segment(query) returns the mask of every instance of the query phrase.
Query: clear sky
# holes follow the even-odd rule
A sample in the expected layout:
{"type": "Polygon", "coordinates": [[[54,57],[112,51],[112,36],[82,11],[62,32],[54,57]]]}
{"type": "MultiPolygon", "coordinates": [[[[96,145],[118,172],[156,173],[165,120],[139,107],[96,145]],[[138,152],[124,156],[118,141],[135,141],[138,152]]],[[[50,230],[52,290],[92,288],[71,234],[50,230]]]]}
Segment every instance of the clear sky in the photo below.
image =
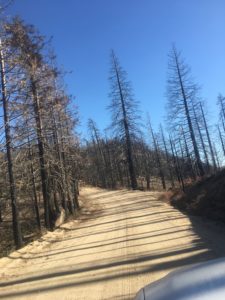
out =
{"type": "Polygon", "coordinates": [[[14,4],[10,9],[10,14],[18,14],[27,22],[36,26],[40,32],[48,37],[53,36],[53,46],[58,58],[59,65],[63,65],[65,69],[73,72],[65,78],[69,92],[76,96],[76,103],[79,107],[81,123],[84,127],[88,118],[93,118],[101,129],[109,125],[110,116],[105,107],[109,104],[109,89],[108,77],[109,73],[109,58],[110,48],[114,49],[129,77],[132,82],[136,98],[141,102],[141,111],[150,113],[153,124],[157,129],[158,122],[162,122],[165,115],[167,66],[167,55],[174,41],[178,49],[181,49],[186,60],[191,66],[193,74],[196,80],[202,87],[202,95],[207,101],[213,121],[216,116],[216,99],[219,92],[225,93],[225,0],[219,0],[15,0],[14,4]]]}

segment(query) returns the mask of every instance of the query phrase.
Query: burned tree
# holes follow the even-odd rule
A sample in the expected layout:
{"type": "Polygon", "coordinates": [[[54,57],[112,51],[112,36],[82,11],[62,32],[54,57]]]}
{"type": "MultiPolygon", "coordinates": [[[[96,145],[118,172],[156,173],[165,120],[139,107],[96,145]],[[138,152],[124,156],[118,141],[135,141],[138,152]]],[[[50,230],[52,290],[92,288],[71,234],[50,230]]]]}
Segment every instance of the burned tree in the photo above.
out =
{"type": "Polygon", "coordinates": [[[162,164],[160,155],[160,151],[157,140],[152,128],[151,123],[149,118],[148,122],[148,126],[152,140],[154,149],[155,158],[157,166],[157,168],[159,171],[159,175],[161,180],[162,186],[165,191],[166,187],[165,177],[162,164]]]}
{"type": "Polygon", "coordinates": [[[112,122],[111,126],[116,134],[119,138],[124,144],[124,152],[126,157],[126,161],[128,166],[130,180],[130,184],[132,189],[137,189],[137,182],[136,175],[132,145],[136,135],[138,131],[138,122],[139,118],[138,113],[138,102],[134,100],[131,85],[131,83],[127,81],[127,75],[120,65],[118,59],[112,50],[111,57],[111,72],[110,77],[111,91],[110,95],[111,99],[111,103],[109,109],[112,115],[112,122]]]}
{"type": "Polygon", "coordinates": [[[170,124],[170,129],[178,133],[180,126],[185,127],[185,131],[188,135],[188,140],[190,140],[190,146],[192,147],[195,158],[199,172],[200,176],[203,176],[205,172],[203,167],[196,138],[196,134],[194,129],[192,117],[192,102],[196,102],[198,90],[197,84],[194,84],[190,76],[190,70],[181,57],[181,55],[174,46],[169,57],[169,74],[167,88],[168,102],[167,106],[168,110],[168,120],[170,124]]]}
{"type": "Polygon", "coordinates": [[[10,193],[12,210],[13,230],[15,244],[17,248],[21,248],[22,244],[23,244],[22,237],[21,229],[19,219],[19,213],[17,205],[16,188],[15,184],[13,167],[12,148],[12,143],[10,123],[9,114],[9,101],[7,93],[7,86],[5,70],[4,55],[2,42],[0,40],[0,67],[1,83],[1,87],[2,101],[4,121],[5,135],[5,140],[7,157],[8,167],[9,182],[10,188],[10,193]]]}

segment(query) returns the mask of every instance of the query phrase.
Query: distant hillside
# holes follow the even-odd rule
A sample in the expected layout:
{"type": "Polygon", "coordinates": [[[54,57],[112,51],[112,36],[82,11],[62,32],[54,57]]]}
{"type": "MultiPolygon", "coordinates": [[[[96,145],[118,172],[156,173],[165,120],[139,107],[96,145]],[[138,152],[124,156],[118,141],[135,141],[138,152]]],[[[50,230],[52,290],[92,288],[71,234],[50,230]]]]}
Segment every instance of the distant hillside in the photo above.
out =
{"type": "Polygon", "coordinates": [[[171,191],[167,197],[169,197],[169,201],[172,205],[181,210],[188,212],[192,214],[204,216],[208,218],[225,222],[225,169],[216,174],[209,177],[200,181],[193,185],[186,188],[185,193],[178,191],[171,191]]]}

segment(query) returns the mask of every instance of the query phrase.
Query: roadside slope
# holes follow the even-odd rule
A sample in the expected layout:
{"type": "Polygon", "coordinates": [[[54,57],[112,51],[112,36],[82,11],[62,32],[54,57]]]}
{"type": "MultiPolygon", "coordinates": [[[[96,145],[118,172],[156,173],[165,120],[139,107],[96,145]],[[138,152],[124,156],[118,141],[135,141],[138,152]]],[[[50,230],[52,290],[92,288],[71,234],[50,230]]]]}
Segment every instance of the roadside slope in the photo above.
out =
{"type": "Polygon", "coordinates": [[[109,191],[93,188],[84,188],[81,194],[86,208],[78,220],[67,223],[53,233],[49,233],[39,240],[12,254],[7,258],[0,259],[0,299],[30,299],[34,300],[45,299],[59,300],[88,299],[132,299],[138,290],[145,285],[162,277],[175,268],[225,255],[224,229],[217,226],[210,222],[206,224],[200,219],[196,217],[191,219],[158,199],[159,194],[152,192],[128,191],[109,191]]]}

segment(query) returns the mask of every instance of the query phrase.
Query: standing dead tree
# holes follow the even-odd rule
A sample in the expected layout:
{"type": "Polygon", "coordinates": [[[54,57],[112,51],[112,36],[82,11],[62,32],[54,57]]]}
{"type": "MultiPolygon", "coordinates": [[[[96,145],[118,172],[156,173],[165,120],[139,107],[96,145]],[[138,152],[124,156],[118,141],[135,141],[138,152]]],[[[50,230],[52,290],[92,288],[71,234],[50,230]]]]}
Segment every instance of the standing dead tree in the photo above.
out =
{"type": "Polygon", "coordinates": [[[160,155],[160,151],[157,140],[152,128],[151,123],[149,118],[148,122],[148,126],[151,136],[153,143],[155,158],[156,158],[157,168],[159,171],[159,175],[161,180],[162,186],[165,191],[166,187],[165,177],[164,173],[162,163],[160,155]]]}
{"type": "Polygon", "coordinates": [[[169,57],[169,72],[167,88],[168,102],[167,106],[168,112],[168,120],[170,124],[170,129],[179,134],[180,126],[185,127],[185,131],[188,135],[188,141],[190,141],[190,146],[192,147],[195,158],[200,176],[204,175],[204,170],[199,151],[199,149],[196,138],[196,133],[194,129],[192,117],[192,102],[196,102],[198,88],[196,84],[194,84],[190,76],[190,70],[181,57],[181,55],[174,46],[169,57]]]}
{"type": "Polygon", "coordinates": [[[137,189],[137,181],[134,161],[133,150],[132,146],[136,135],[139,131],[138,126],[139,115],[138,114],[138,103],[134,100],[131,85],[127,80],[127,75],[120,65],[118,59],[112,50],[111,57],[111,72],[110,77],[111,91],[110,95],[111,99],[111,103],[109,109],[112,115],[112,122],[111,126],[116,134],[119,138],[124,144],[124,151],[128,168],[130,180],[130,184],[132,189],[137,189]]]}
{"type": "Polygon", "coordinates": [[[202,120],[203,120],[204,129],[206,133],[206,136],[209,148],[210,153],[213,166],[214,172],[218,171],[217,170],[217,166],[216,159],[213,147],[211,138],[210,136],[208,123],[206,119],[206,116],[204,111],[202,102],[199,102],[200,109],[201,113],[202,120]]]}
{"type": "Polygon", "coordinates": [[[15,244],[18,249],[23,245],[21,229],[19,219],[19,213],[17,205],[16,188],[15,184],[13,167],[12,146],[12,141],[10,124],[9,111],[9,99],[7,93],[7,83],[5,70],[4,51],[3,45],[0,39],[0,64],[1,86],[2,100],[4,120],[5,136],[6,150],[7,154],[8,170],[10,190],[11,203],[12,209],[13,231],[15,244]]]}
{"type": "MultiPolygon", "coordinates": [[[[0,134],[1,141],[0,147],[2,155],[1,162],[4,167],[4,174],[8,163],[8,175],[1,181],[0,190],[3,198],[7,201],[11,197],[13,231],[8,227],[9,233],[13,232],[17,249],[22,246],[22,234],[30,234],[37,226],[40,232],[43,225],[48,229],[54,229],[59,214],[74,215],[79,206],[78,197],[78,183],[77,160],[79,160],[78,151],[78,140],[74,130],[77,123],[76,113],[69,110],[71,98],[65,92],[61,74],[57,68],[49,63],[50,58],[46,49],[45,40],[32,25],[26,25],[19,17],[4,23],[2,30],[2,39],[0,59],[1,90],[3,99],[1,108],[5,117],[1,119],[0,134]]],[[[1,221],[5,218],[6,209],[2,205],[1,198],[1,221]]]]}

